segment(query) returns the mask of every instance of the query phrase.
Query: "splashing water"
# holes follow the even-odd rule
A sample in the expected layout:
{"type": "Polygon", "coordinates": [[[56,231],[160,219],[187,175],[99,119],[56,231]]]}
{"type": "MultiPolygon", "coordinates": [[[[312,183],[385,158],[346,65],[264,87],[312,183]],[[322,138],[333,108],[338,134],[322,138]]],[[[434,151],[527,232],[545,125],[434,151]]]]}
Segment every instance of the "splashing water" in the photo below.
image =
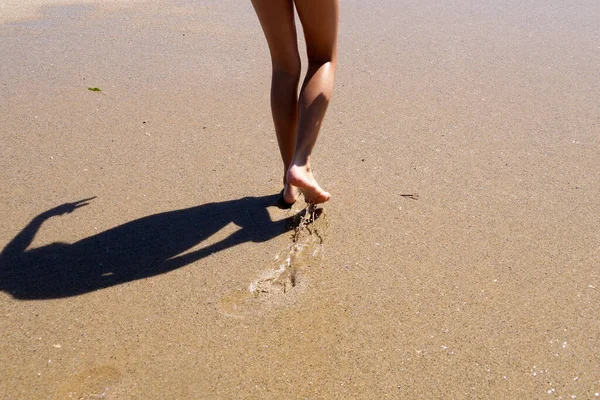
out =
{"type": "Polygon", "coordinates": [[[324,241],[328,225],[327,219],[322,209],[317,209],[313,206],[310,206],[296,215],[292,223],[291,243],[274,257],[276,268],[269,269],[263,272],[245,289],[239,289],[221,299],[219,309],[227,315],[238,317],[254,314],[270,306],[283,305],[293,301],[308,283],[308,268],[320,265],[323,259],[324,241]]]}
{"type": "Polygon", "coordinates": [[[297,215],[293,223],[294,228],[291,236],[292,242],[286,249],[276,256],[274,260],[280,260],[283,253],[284,261],[280,263],[277,269],[267,271],[249,285],[249,291],[257,297],[261,295],[276,293],[286,293],[292,288],[296,287],[304,270],[312,265],[318,264],[322,259],[324,243],[324,235],[328,225],[322,209],[309,205],[305,210],[297,215]]]}

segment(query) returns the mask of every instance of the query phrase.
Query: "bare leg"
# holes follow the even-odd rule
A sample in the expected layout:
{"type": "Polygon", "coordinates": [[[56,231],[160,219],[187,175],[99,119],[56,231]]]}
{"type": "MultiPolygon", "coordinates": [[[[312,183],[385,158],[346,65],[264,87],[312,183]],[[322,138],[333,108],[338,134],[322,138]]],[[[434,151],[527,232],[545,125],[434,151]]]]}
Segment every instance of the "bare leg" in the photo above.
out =
{"type": "Polygon", "coordinates": [[[298,117],[298,102],[297,93],[301,70],[301,64],[297,44],[297,36],[294,18],[294,5],[292,0],[251,0],[266,37],[270,51],[272,62],[271,105],[272,114],[277,138],[284,169],[284,200],[290,204],[295,202],[299,196],[299,192],[297,188],[288,183],[286,174],[291,164],[295,152],[298,117]]]}
{"type": "Polygon", "coordinates": [[[332,95],[337,57],[337,39],[339,20],[339,0],[294,0],[298,14],[304,30],[309,64],[307,74],[301,90],[299,102],[299,119],[295,150],[292,162],[287,173],[287,182],[299,188],[304,194],[307,202],[316,203],[321,203],[329,200],[331,196],[319,186],[313,175],[311,168],[311,154],[318,137],[321,125],[332,95]]]}

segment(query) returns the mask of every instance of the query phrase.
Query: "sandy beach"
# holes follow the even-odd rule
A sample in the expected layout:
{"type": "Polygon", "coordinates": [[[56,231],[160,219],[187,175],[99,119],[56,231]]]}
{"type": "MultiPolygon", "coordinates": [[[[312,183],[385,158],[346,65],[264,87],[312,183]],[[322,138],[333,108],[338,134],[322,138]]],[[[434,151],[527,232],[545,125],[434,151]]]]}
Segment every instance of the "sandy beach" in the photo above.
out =
{"type": "Polygon", "coordinates": [[[305,207],[303,201],[286,211],[274,206],[283,175],[268,103],[270,65],[267,46],[249,0],[66,2],[0,0],[0,359],[0,399],[560,399],[600,399],[600,73],[600,4],[595,0],[467,1],[342,0],[339,65],[334,96],[314,156],[315,175],[332,197],[313,222],[296,229],[305,207]]]}

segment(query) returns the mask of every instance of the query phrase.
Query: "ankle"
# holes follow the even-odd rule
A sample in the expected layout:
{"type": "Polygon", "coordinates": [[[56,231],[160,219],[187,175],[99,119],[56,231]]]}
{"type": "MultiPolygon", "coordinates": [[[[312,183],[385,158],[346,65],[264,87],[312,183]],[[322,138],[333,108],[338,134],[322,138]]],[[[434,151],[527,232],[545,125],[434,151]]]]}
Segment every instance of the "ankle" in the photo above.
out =
{"type": "Polygon", "coordinates": [[[310,170],[310,166],[311,164],[310,160],[310,156],[295,156],[291,164],[291,167],[299,167],[301,168],[310,170]]]}

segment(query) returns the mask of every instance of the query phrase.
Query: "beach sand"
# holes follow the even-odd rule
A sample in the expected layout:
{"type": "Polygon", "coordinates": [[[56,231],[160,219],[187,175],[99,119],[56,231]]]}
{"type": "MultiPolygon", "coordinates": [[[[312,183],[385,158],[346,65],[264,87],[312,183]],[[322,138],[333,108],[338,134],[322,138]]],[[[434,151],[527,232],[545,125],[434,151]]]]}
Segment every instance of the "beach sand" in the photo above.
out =
{"type": "Polygon", "coordinates": [[[0,249],[0,399],[178,399],[275,398],[346,399],[597,398],[600,391],[600,213],[599,4],[595,1],[466,2],[342,1],[340,60],[334,97],[313,158],[318,180],[334,196],[315,221],[295,234],[289,228],[305,205],[284,211],[272,206],[281,186],[282,171],[268,106],[270,67],[266,45],[249,1],[230,0],[59,4],[54,2],[1,3],[0,48],[0,249]],[[94,197],[75,211],[56,206],[94,197]]]}

